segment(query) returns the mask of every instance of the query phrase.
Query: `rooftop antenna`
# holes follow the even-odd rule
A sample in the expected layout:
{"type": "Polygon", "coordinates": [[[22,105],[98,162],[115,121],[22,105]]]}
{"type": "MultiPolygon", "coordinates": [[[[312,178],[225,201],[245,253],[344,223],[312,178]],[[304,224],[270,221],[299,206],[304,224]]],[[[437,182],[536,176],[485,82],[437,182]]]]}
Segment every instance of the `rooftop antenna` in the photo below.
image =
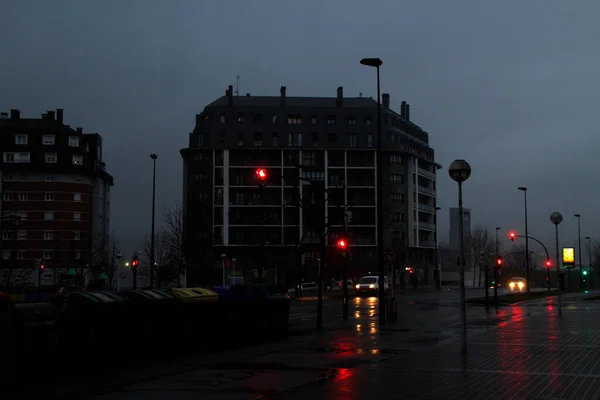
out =
{"type": "Polygon", "coordinates": [[[236,91],[235,93],[236,97],[239,97],[239,84],[240,78],[239,73],[236,77],[236,91]]]}

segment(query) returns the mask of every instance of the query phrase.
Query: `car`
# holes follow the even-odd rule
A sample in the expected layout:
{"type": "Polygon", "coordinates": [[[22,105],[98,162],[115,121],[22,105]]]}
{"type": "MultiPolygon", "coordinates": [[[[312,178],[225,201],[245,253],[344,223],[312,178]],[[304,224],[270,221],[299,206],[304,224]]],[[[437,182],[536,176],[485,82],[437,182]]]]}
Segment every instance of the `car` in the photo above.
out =
{"type": "MultiPolygon", "coordinates": [[[[342,282],[341,280],[334,283],[333,284],[331,288],[332,291],[341,291],[343,287],[343,280],[342,282]]],[[[354,285],[352,281],[353,280],[347,280],[347,289],[350,290],[354,289],[354,285]]]]}
{"type": "MultiPolygon", "coordinates": [[[[357,297],[361,295],[366,294],[374,295],[378,293],[379,287],[379,277],[377,276],[370,275],[361,277],[355,287],[357,297]]],[[[386,293],[389,288],[387,277],[384,277],[384,289],[386,293]]]]}
{"type": "Polygon", "coordinates": [[[514,277],[509,280],[508,285],[511,292],[515,292],[516,291],[520,292],[524,292],[526,288],[526,282],[525,278],[521,277],[514,277]]]}

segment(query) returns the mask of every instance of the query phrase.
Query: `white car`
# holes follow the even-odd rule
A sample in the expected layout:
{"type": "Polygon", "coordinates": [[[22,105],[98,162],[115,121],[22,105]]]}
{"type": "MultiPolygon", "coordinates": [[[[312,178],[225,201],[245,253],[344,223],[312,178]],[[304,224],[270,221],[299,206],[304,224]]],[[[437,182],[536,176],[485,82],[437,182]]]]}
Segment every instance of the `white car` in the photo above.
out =
{"type": "Polygon", "coordinates": [[[524,292],[526,288],[526,282],[525,278],[521,277],[514,277],[509,280],[509,284],[508,285],[510,289],[511,292],[517,291],[522,292],[524,292]]]}
{"type": "MultiPolygon", "coordinates": [[[[356,284],[355,288],[357,296],[361,295],[366,294],[374,295],[378,293],[379,289],[379,276],[374,276],[368,275],[370,276],[364,276],[360,278],[358,284],[356,284]]],[[[384,277],[384,289],[386,293],[389,288],[387,277],[384,277]]]]}

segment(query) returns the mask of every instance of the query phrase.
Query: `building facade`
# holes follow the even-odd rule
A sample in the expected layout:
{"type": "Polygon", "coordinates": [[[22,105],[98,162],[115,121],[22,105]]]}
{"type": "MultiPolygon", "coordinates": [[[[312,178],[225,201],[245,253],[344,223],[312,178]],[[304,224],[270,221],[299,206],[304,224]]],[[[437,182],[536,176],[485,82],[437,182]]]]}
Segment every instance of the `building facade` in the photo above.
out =
{"type": "Polygon", "coordinates": [[[8,278],[31,271],[31,276],[36,277],[39,265],[44,264],[44,284],[59,283],[61,273],[76,269],[88,281],[94,277],[86,272],[94,263],[94,246],[107,237],[110,227],[110,188],[113,184],[113,178],[106,170],[102,157],[102,138],[98,133],[84,134],[82,128],[74,129],[63,123],[63,109],[44,113],[40,119],[21,118],[19,110],[2,113],[0,119],[0,146],[3,155],[0,160],[1,186],[0,226],[1,236],[1,269],[5,285],[8,278]]]}
{"type": "Polygon", "coordinates": [[[280,283],[315,279],[317,259],[327,257],[325,277],[340,277],[342,260],[335,244],[340,237],[348,238],[349,275],[357,277],[372,271],[377,263],[376,223],[384,223],[386,254],[398,264],[411,264],[425,270],[434,265],[436,188],[436,164],[427,133],[410,120],[410,106],[403,101],[399,114],[390,109],[390,95],[382,95],[382,122],[384,177],[384,222],[376,219],[376,178],[377,102],[370,98],[348,98],[343,96],[343,88],[338,88],[336,97],[327,98],[305,97],[288,97],[284,86],[278,96],[235,96],[231,85],[225,95],[207,106],[196,118],[196,125],[189,138],[189,147],[181,151],[184,163],[184,214],[188,276],[190,282],[203,283],[208,280],[222,280],[222,269],[232,268],[227,274],[262,277],[265,270],[275,271],[280,283]],[[263,182],[256,175],[257,168],[263,168],[268,176],[263,182]],[[322,238],[327,246],[323,254],[322,238]]]}

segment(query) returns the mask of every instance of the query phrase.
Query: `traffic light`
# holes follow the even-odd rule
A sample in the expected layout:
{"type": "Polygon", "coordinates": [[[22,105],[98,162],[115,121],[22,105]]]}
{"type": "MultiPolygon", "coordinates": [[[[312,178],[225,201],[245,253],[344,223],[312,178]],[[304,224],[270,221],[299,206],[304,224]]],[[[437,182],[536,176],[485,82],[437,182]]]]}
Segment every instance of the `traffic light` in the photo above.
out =
{"type": "Polygon", "coordinates": [[[139,265],[139,256],[135,255],[137,256],[133,256],[131,264],[132,269],[133,268],[137,268],[139,265]]]}
{"type": "Polygon", "coordinates": [[[546,267],[549,268],[553,265],[552,264],[551,260],[547,260],[546,263],[546,267]]]}
{"type": "Polygon", "coordinates": [[[45,265],[43,259],[40,263],[39,268],[40,272],[41,272],[45,269],[45,265]]]}
{"type": "Polygon", "coordinates": [[[513,241],[514,241],[516,237],[517,236],[515,232],[511,232],[510,231],[509,236],[512,242],[513,241]]]}
{"type": "Polygon", "coordinates": [[[588,271],[587,270],[583,270],[582,272],[585,277],[588,273],[588,271]]]}
{"type": "Polygon", "coordinates": [[[256,168],[255,174],[257,178],[257,179],[263,182],[267,179],[268,175],[267,170],[263,168],[258,168],[257,170],[256,168]]]}
{"type": "Polygon", "coordinates": [[[346,239],[339,239],[337,243],[337,247],[343,250],[347,248],[347,243],[346,239]]]}
{"type": "Polygon", "coordinates": [[[501,267],[503,264],[503,260],[501,256],[498,256],[497,259],[496,263],[497,267],[501,267]]]}

